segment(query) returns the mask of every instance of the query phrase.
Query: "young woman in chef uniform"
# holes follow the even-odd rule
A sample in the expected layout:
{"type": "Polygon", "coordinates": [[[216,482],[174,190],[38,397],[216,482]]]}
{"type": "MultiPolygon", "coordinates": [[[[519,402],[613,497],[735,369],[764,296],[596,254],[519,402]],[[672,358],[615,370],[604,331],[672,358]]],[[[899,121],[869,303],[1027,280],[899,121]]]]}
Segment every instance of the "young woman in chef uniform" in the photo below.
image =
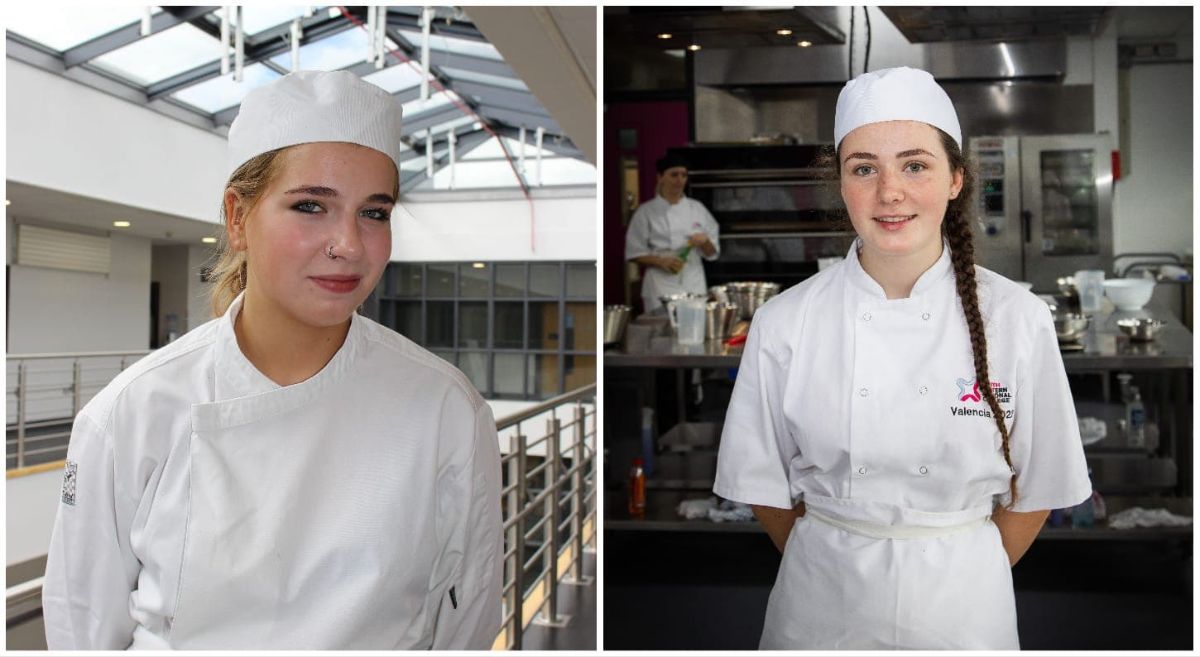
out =
{"type": "Polygon", "coordinates": [[[68,453],[64,488],[49,553],[42,600],[50,649],[338,649],[489,648],[500,628],[501,545],[498,442],[490,408],[459,371],[390,330],[355,313],[384,271],[391,252],[390,215],[397,198],[402,112],[394,97],[348,72],[296,72],[249,93],[229,131],[229,173],[223,200],[227,245],[216,272],[214,303],[219,316],[125,370],[84,408],[75,421],[68,453]]]}
{"type": "Polygon", "coordinates": [[[836,162],[841,193],[858,239],[843,261],[779,295],[755,313],[721,439],[715,491],[723,497],[754,505],[756,515],[784,555],[770,599],[761,640],[763,649],[1017,649],[1018,637],[1010,568],[1033,541],[1049,509],[1073,506],[1091,493],[1073,405],[1048,307],[1016,284],[974,264],[969,218],[973,176],[963,157],[959,122],[949,98],[927,72],[901,67],[864,74],[848,83],[839,96],[835,117],[836,162]]]}

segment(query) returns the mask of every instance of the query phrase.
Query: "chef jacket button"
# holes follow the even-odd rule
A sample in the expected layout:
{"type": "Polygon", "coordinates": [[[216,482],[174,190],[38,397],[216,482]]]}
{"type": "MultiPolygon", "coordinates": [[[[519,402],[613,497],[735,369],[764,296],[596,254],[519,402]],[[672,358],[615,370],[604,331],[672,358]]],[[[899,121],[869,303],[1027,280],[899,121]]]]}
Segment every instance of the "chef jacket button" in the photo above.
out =
{"type": "Polygon", "coordinates": [[[931,316],[929,312],[924,312],[921,316],[923,320],[929,320],[931,316]]]}
{"type": "Polygon", "coordinates": [[[919,394],[923,395],[927,394],[928,390],[927,386],[920,386],[919,389],[919,394]]]}
{"type": "Polygon", "coordinates": [[[869,393],[867,388],[861,388],[859,391],[859,395],[862,397],[867,397],[869,393]]]}
{"type": "Polygon", "coordinates": [[[866,466],[860,466],[857,471],[859,475],[866,475],[867,471],[865,467],[866,466]]]}
{"type": "Polygon", "coordinates": [[[862,319],[865,321],[870,321],[872,317],[871,313],[870,312],[866,312],[862,315],[862,319]]]}
{"type": "Polygon", "coordinates": [[[928,468],[925,466],[921,466],[919,469],[920,474],[925,475],[929,474],[928,473],[928,468]]]}

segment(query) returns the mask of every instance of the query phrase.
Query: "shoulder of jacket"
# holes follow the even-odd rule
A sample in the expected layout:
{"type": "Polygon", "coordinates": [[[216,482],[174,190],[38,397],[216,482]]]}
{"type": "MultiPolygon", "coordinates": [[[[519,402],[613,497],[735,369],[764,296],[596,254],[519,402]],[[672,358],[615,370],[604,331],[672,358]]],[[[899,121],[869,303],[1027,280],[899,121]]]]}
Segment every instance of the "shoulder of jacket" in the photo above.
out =
{"type": "Polygon", "coordinates": [[[1035,294],[1008,278],[976,264],[976,278],[977,292],[982,312],[994,321],[1005,322],[1012,320],[1021,325],[1030,325],[1043,318],[1048,318],[1051,314],[1048,306],[1035,294]]]}
{"type": "Polygon", "coordinates": [[[367,342],[400,361],[404,365],[419,367],[432,374],[447,385],[460,393],[470,404],[475,413],[488,404],[461,370],[397,332],[367,317],[361,315],[356,319],[362,324],[364,337],[367,342]]]}
{"type": "Polygon", "coordinates": [[[218,317],[188,332],[173,342],[152,352],[123,370],[82,408],[79,413],[103,431],[107,431],[115,406],[131,389],[146,385],[154,387],[164,377],[175,378],[173,369],[180,366],[191,357],[203,352],[215,342],[217,329],[222,318],[218,317]]]}

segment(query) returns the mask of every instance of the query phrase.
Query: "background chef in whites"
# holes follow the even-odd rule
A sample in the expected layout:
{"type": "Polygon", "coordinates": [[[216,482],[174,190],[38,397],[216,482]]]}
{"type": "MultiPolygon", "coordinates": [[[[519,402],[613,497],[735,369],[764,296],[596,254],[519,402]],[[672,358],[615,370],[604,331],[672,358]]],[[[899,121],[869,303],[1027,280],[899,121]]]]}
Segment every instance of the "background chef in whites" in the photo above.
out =
{"type": "Polygon", "coordinates": [[[625,258],[644,266],[642,293],[645,313],[662,306],[659,297],[684,292],[706,295],[707,287],[702,260],[715,260],[720,255],[718,223],[701,203],[684,195],[688,177],[687,163],[680,156],[669,154],[656,161],[657,179],[657,194],[654,199],[640,205],[633,215],[626,235],[625,258]]]}
{"type": "Polygon", "coordinates": [[[458,370],[396,333],[355,313],[381,276],[391,254],[390,217],[398,196],[401,108],[392,95],[348,72],[297,71],[249,93],[229,131],[229,178],[222,198],[227,240],[214,272],[214,319],[128,368],[84,407],[74,423],[42,592],[49,649],[489,649],[500,629],[502,561],[499,455],[495,424],[489,407],[458,370]]]}
{"type": "Polygon", "coordinates": [[[836,104],[834,169],[857,239],[845,259],[770,300],[754,316],[721,438],[715,493],[750,505],[784,556],[768,604],[760,646],[765,649],[1017,649],[1019,644],[1011,569],[1034,540],[1050,509],[1071,507],[1092,495],[1073,403],[1048,305],[1013,282],[974,264],[970,214],[974,173],[963,155],[960,122],[948,96],[927,72],[907,67],[869,72],[847,83],[836,104]]]}

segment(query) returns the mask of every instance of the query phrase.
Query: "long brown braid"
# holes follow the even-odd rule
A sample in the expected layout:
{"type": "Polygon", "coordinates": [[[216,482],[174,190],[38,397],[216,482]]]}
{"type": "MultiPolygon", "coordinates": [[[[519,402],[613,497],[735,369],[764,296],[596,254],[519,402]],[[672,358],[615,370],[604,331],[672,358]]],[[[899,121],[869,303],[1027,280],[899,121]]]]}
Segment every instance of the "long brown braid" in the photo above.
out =
{"type": "MultiPolygon", "coordinates": [[[[978,301],[973,238],[969,220],[969,212],[976,183],[974,169],[954,139],[939,129],[938,133],[952,170],[962,170],[963,182],[958,195],[949,200],[942,224],[942,234],[949,245],[957,292],[969,332],[976,377],[982,396],[987,402],[1002,439],[1002,452],[1006,463],[1013,473],[1009,483],[1010,501],[1006,508],[1011,508],[1017,499],[1016,476],[1011,457],[1009,430],[1004,421],[1003,412],[990,382],[988,366],[986,331],[978,301]]],[[[832,180],[841,181],[840,151],[829,147],[820,153],[813,165],[832,175],[832,180]]]]}

